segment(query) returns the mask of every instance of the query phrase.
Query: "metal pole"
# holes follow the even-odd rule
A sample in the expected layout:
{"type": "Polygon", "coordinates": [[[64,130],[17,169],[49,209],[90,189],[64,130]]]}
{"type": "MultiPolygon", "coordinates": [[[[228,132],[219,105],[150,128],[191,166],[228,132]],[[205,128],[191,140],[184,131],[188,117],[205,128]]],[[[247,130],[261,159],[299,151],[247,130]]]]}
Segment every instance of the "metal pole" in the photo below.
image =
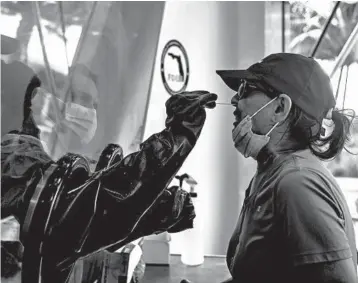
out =
{"type": "Polygon", "coordinates": [[[61,26],[64,43],[65,50],[66,62],[67,62],[68,74],[70,73],[70,65],[68,55],[67,46],[66,29],[64,15],[63,7],[63,3],[62,1],[58,1],[58,6],[60,17],[61,26]]]}
{"type": "Polygon", "coordinates": [[[331,72],[330,77],[332,78],[336,72],[344,63],[346,59],[352,50],[358,38],[358,22],[347,40],[340,53],[337,58],[333,69],[331,72]]]}
{"type": "Polygon", "coordinates": [[[39,5],[38,1],[34,1],[33,4],[33,11],[35,15],[36,24],[38,29],[43,55],[44,61],[45,61],[45,65],[46,75],[50,85],[53,95],[56,95],[56,88],[54,79],[51,72],[50,65],[47,54],[46,49],[44,42],[44,38],[40,21],[40,12],[39,5]]]}
{"type": "MultiPolygon", "coordinates": [[[[40,18],[40,11],[39,2],[34,0],[33,5],[33,11],[35,15],[36,23],[38,29],[43,55],[43,56],[45,63],[45,67],[47,78],[48,78],[52,93],[52,95],[57,96],[57,92],[55,82],[53,75],[51,71],[50,65],[47,54],[46,49],[44,42],[44,38],[41,25],[40,18]]],[[[60,111],[57,106],[59,106],[55,103],[52,105],[56,108],[55,113],[51,113],[55,116],[55,123],[59,123],[60,118],[59,118],[58,114],[60,111]]],[[[48,145],[49,149],[49,150],[53,155],[55,149],[55,145],[57,141],[55,141],[52,145],[48,145]]]]}
{"type": "Polygon", "coordinates": [[[342,66],[340,69],[340,73],[338,81],[338,85],[335,96],[335,97],[336,102],[339,94],[339,92],[342,80],[343,68],[342,66]]]}
{"type": "Polygon", "coordinates": [[[281,3],[281,12],[282,30],[282,35],[281,33],[282,39],[282,52],[285,52],[286,46],[286,40],[285,36],[286,32],[286,11],[285,7],[286,3],[287,2],[283,1],[281,3]]]}
{"type": "Polygon", "coordinates": [[[324,37],[331,22],[340,4],[340,0],[339,2],[338,0],[334,7],[329,17],[326,22],[321,34],[314,47],[311,53],[311,57],[313,57],[315,56],[318,49],[324,37]]]}
{"type": "Polygon", "coordinates": [[[75,53],[73,59],[71,63],[71,67],[69,68],[68,81],[66,86],[63,100],[67,103],[67,97],[68,97],[71,84],[72,76],[71,68],[74,62],[75,63],[78,59],[79,55],[83,47],[83,45],[88,34],[90,24],[91,24],[95,10],[96,10],[97,2],[96,0],[93,4],[90,14],[87,20],[83,30],[80,37],[75,53]]]}
{"type": "Polygon", "coordinates": [[[346,75],[344,89],[344,94],[343,98],[342,109],[346,109],[343,107],[345,107],[346,95],[347,89],[347,85],[349,73],[349,66],[346,66],[346,75]]]}

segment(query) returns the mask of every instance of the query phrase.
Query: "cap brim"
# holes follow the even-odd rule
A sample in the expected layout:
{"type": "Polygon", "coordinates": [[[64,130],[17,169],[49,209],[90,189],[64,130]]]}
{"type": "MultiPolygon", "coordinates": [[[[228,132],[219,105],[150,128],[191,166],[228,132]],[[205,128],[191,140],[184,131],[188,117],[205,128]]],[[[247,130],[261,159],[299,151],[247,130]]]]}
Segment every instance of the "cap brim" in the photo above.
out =
{"type": "Polygon", "coordinates": [[[18,50],[19,46],[19,42],[17,39],[9,37],[5,35],[1,34],[1,55],[6,55],[15,53],[18,50]]]}
{"type": "Polygon", "coordinates": [[[250,71],[246,70],[217,70],[216,72],[222,79],[227,86],[231,89],[235,91],[237,91],[241,83],[242,78],[243,79],[254,79],[255,76],[250,71]]]}

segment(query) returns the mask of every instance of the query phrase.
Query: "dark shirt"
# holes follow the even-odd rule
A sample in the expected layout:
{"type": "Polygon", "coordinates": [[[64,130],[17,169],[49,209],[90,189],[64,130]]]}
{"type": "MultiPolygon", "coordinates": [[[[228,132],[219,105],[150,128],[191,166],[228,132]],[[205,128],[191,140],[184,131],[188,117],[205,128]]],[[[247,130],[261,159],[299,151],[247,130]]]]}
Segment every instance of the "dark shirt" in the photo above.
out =
{"type": "Polygon", "coordinates": [[[246,283],[284,283],[293,281],[293,274],[297,274],[297,267],[308,264],[330,262],[345,259],[351,259],[355,267],[357,266],[357,258],[355,238],[353,224],[345,198],[333,176],[308,149],[291,154],[282,155],[276,158],[268,165],[258,169],[247,190],[244,204],[227,252],[227,263],[235,282],[246,283]]]}

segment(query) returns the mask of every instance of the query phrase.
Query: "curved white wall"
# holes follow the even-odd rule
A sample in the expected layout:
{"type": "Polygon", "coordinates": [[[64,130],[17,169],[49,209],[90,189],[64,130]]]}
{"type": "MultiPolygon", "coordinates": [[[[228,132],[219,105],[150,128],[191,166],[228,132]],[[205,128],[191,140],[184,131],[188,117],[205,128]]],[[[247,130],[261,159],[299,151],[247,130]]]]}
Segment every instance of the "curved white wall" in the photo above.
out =
{"type": "MultiPolygon", "coordinates": [[[[190,76],[188,90],[204,89],[218,94],[221,102],[229,102],[234,93],[227,88],[215,73],[215,69],[247,67],[265,56],[265,2],[166,2],[166,3],[157,54],[146,126],[145,138],[154,133],[163,129],[165,117],[164,103],[169,97],[161,80],[160,71],[160,57],[165,44],[172,39],[179,40],[184,46],[188,54],[190,66],[190,76]]],[[[198,212],[204,219],[204,254],[209,255],[224,255],[241,207],[244,191],[255,170],[255,162],[243,159],[235,150],[232,144],[231,135],[233,119],[233,108],[229,106],[218,106],[214,111],[208,111],[207,120],[200,139],[192,153],[184,164],[180,173],[188,172],[199,182],[198,191],[201,198],[201,206],[196,208],[198,212]]],[[[180,233],[172,235],[171,248],[171,253],[180,254],[185,241],[180,233]]]]}

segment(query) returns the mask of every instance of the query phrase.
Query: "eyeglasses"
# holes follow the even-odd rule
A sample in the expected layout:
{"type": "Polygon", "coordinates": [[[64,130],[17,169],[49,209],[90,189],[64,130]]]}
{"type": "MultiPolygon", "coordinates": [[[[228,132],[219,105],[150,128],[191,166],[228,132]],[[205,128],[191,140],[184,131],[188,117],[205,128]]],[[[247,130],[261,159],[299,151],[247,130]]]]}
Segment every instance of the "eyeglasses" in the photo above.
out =
{"type": "Polygon", "coordinates": [[[242,80],[238,90],[237,93],[239,101],[241,99],[248,98],[248,95],[254,91],[259,91],[264,93],[271,98],[273,98],[277,97],[278,93],[278,92],[268,86],[264,86],[264,84],[260,82],[255,82],[255,84],[251,83],[246,80],[242,80]]]}

